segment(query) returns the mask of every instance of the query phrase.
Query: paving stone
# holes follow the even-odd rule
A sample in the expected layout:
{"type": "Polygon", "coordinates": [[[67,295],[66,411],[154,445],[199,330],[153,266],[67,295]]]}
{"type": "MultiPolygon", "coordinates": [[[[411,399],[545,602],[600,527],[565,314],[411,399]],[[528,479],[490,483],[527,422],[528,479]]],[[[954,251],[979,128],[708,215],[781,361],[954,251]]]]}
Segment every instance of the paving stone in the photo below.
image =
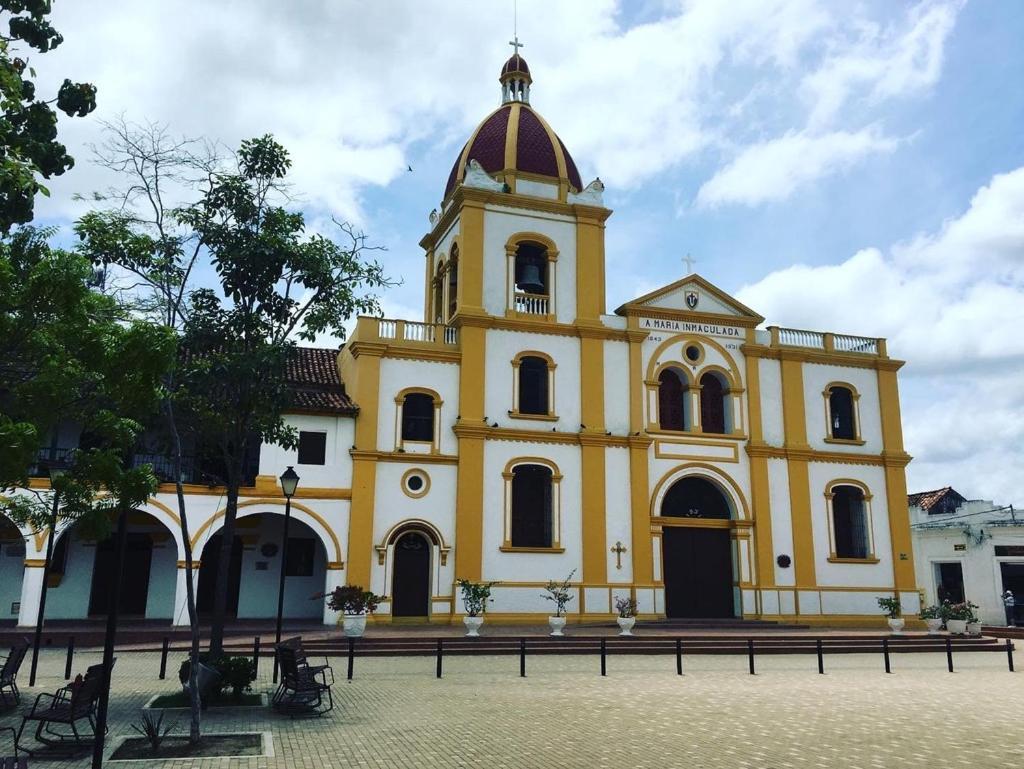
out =
{"type": "MultiPolygon", "coordinates": [[[[686,658],[683,677],[675,675],[675,657],[608,657],[608,676],[600,677],[598,657],[529,657],[525,680],[518,676],[518,657],[446,657],[443,680],[434,678],[434,658],[357,658],[354,681],[344,681],[344,658],[334,659],[336,710],[320,719],[287,719],[266,708],[206,712],[205,732],[272,731],[275,758],[118,762],[111,767],[159,769],[239,769],[387,767],[694,767],[705,769],[802,769],[812,767],[1009,767],[1024,763],[1024,742],[1015,718],[1024,706],[1024,677],[1009,673],[1001,654],[959,654],[956,674],[946,672],[945,654],[893,654],[893,675],[884,675],[880,655],[837,655],[826,658],[826,676],[818,675],[814,655],[758,657],[758,675],[749,676],[745,656],[686,658]]],[[[167,681],[158,681],[159,654],[121,652],[115,670],[110,711],[112,744],[140,719],[142,706],[153,694],[176,691],[179,656],[169,660],[167,681]]],[[[63,686],[63,654],[44,652],[36,689],[24,688],[23,710],[28,710],[37,693],[63,686]]],[[[76,759],[36,760],[32,765],[72,769],[90,766],[88,755],[76,759]]],[[[270,664],[263,660],[257,689],[272,692],[270,664]]],[[[100,660],[98,651],[76,654],[75,671],[100,660]]],[[[188,714],[174,711],[168,717],[186,732],[188,714]]],[[[0,715],[0,726],[18,726],[16,713],[0,715]]]]}

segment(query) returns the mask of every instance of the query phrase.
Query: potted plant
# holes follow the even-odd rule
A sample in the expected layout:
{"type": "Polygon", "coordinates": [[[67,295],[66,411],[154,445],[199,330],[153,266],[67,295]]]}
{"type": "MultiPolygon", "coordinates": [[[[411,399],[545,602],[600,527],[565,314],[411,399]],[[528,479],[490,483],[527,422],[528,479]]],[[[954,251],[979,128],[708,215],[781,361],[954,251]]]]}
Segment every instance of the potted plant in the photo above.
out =
{"type": "Polygon", "coordinates": [[[460,588],[464,607],[467,615],[462,619],[467,628],[467,637],[479,637],[479,629],[483,623],[487,603],[492,600],[490,596],[492,587],[498,584],[498,582],[476,582],[465,579],[459,579],[455,582],[460,588]]]}
{"type": "Polygon", "coordinates": [[[570,591],[572,576],[576,573],[574,568],[563,582],[550,580],[545,588],[547,594],[541,594],[545,599],[554,602],[556,607],[556,616],[549,616],[548,620],[552,636],[563,636],[562,631],[566,623],[565,612],[568,603],[574,598],[570,591]]]}
{"type": "Polygon", "coordinates": [[[963,635],[966,631],[968,622],[974,614],[966,601],[961,603],[949,604],[946,611],[947,617],[946,624],[947,628],[951,634],[963,635]]]}
{"type": "Polygon", "coordinates": [[[344,633],[346,637],[362,637],[365,631],[367,616],[377,609],[382,598],[369,591],[364,590],[362,586],[346,585],[334,589],[329,595],[327,601],[328,606],[331,610],[342,612],[344,633]]]}
{"type": "Polygon", "coordinates": [[[877,602],[887,618],[888,624],[893,634],[900,634],[904,628],[905,622],[901,615],[902,609],[900,601],[898,597],[878,597],[877,602]]]}
{"type": "Polygon", "coordinates": [[[620,628],[620,636],[632,636],[631,631],[635,624],[638,607],[636,599],[630,596],[623,596],[615,599],[615,607],[618,614],[617,623],[620,628]]]}
{"type": "Polygon", "coordinates": [[[966,631],[969,635],[981,636],[981,621],[977,614],[978,605],[966,600],[966,605],[970,615],[967,622],[966,631]]]}
{"type": "Polygon", "coordinates": [[[932,605],[921,609],[919,617],[926,622],[929,635],[938,635],[943,627],[944,621],[942,614],[942,608],[938,605],[932,605]]]}

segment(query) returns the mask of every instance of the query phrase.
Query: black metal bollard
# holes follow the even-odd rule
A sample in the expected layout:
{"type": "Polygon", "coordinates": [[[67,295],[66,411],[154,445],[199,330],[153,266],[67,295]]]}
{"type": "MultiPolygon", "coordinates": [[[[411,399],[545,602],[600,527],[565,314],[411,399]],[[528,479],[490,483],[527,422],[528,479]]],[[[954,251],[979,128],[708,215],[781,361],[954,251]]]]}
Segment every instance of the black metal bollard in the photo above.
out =
{"type": "Polygon", "coordinates": [[[166,677],[166,669],[169,646],[169,637],[165,636],[162,643],[161,659],[160,666],[159,679],[163,681],[166,677]]]}
{"type": "Polygon", "coordinates": [[[1011,641],[1008,637],[1006,640],[1006,647],[1008,666],[1009,672],[1014,672],[1013,651],[1013,646],[1011,641]]]}
{"type": "Polygon", "coordinates": [[[948,672],[953,673],[954,671],[951,639],[947,635],[946,642],[946,650],[947,664],[948,672]]]}
{"type": "Polygon", "coordinates": [[[891,673],[890,658],[889,653],[888,638],[883,638],[882,642],[884,661],[885,673],[891,673]]]}
{"type": "Polygon", "coordinates": [[[526,642],[525,638],[520,638],[520,677],[526,677],[526,642]]]}
{"type": "Polygon", "coordinates": [[[749,672],[751,675],[755,675],[754,645],[753,639],[748,639],[748,650],[749,672]]]}
{"type": "Polygon", "coordinates": [[[354,638],[349,636],[348,641],[347,670],[347,680],[352,680],[353,676],[354,660],[354,638]]]}
{"type": "MultiPolygon", "coordinates": [[[[68,639],[67,655],[66,659],[65,672],[64,676],[65,680],[69,680],[71,676],[75,646],[75,639],[72,634],[68,639]]],[[[1012,669],[1012,661],[1011,663],[1011,671],[1012,669]]]]}
{"type": "Polygon", "coordinates": [[[442,678],[443,641],[439,638],[437,642],[436,676],[438,679],[442,678]]]}
{"type": "Polygon", "coordinates": [[[677,675],[683,675],[682,660],[682,642],[680,638],[677,638],[675,646],[676,658],[676,665],[677,675]]]}
{"type": "Polygon", "coordinates": [[[822,641],[819,637],[816,642],[816,648],[818,667],[818,674],[824,674],[823,650],[822,645],[822,641]]]}
{"type": "Polygon", "coordinates": [[[601,676],[606,676],[606,641],[603,637],[600,642],[600,656],[601,672],[601,676]]]}
{"type": "Polygon", "coordinates": [[[261,640],[260,636],[256,635],[254,639],[253,654],[254,676],[258,675],[261,640]]]}

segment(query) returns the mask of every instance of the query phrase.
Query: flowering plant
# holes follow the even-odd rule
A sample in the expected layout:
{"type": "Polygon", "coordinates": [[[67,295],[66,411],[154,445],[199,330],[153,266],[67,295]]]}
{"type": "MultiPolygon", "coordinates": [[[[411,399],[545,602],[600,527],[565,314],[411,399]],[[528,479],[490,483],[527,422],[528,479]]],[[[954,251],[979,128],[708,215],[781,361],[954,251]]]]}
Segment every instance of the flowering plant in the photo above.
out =
{"type": "Polygon", "coordinates": [[[541,594],[545,599],[552,601],[556,604],[556,617],[560,617],[565,613],[566,605],[575,597],[570,593],[571,581],[572,577],[575,573],[575,569],[570,572],[564,581],[560,582],[550,580],[545,588],[547,595],[541,594]]]}
{"type": "Polygon", "coordinates": [[[635,617],[637,613],[638,607],[636,599],[632,597],[624,596],[615,599],[615,608],[620,618],[628,618],[635,617]]]}
{"type": "Polygon", "coordinates": [[[979,606],[969,601],[953,604],[947,601],[943,605],[946,620],[959,620],[971,623],[978,622],[978,618],[975,611],[979,606]]]}
{"type": "Polygon", "coordinates": [[[943,619],[942,607],[936,605],[933,605],[922,608],[919,614],[920,619],[943,619]]]}
{"type": "Polygon", "coordinates": [[[363,586],[346,585],[341,587],[337,587],[327,597],[327,604],[330,609],[348,614],[372,614],[378,607],[382,597],[375,594],[370,591],[364,591],[363,586]]]}
{"type": "Polygon", "coordinates": [[[492,587],[500,583],[495,581],[489,582],[475,582],[465,579],[459,579],[455,582],[460,586],[464,607],[468,616],[475,617],[486,612],[486,604],[493,600],[490,596],[492,587]]]}

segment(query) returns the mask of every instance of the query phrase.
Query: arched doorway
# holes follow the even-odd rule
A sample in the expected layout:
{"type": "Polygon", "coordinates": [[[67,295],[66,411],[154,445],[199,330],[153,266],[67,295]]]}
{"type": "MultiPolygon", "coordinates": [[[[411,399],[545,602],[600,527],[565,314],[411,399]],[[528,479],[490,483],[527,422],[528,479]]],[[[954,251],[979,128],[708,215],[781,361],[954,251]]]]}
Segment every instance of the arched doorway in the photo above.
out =
{"type": "Polygon", "coordinates": [[[732,517],[731,505],[722,491],[710,480],[697,476],[688,476],[677,481],[669,488],[661,504],[661,516],[673,519],[673,525],[664,525],[662,533],[662,568],[665,591],[665,608],[667,617],[690,618],[730,618],[735,616],[733,556],[729,521],[732,517]]]}
{"type": "Polygon", "coordinates": [[[395,540],[392,582],[392,617],[427,617],[429,613],[431,582],[431,543],[421,531],[409,530],[402,534],[395,540]]]}
{"type": "MultiPolygon", "coordinates": [[[[103,616],[108,612],[110,586],[116,572],[117,544],[115,530],[101,541],[82,523],[74,523],[58,533],[51,561],[46,613],[49,619],[78,619],[103,616]]],[[[124,563],[120,588],[119,614],[126,619],[171,619],[173,614],[177,574],[178,548],[173,534],[159,518],[134,509],[127,514],[127,534],[124,563]]]]}
{"type": "Polygon", "coordinates": [[[17,622],[20,606],[26,550],[25,541],[20,531],[14,523],[4,516],[0,515],[0,622],[17,622]]]}
{"type": "MultiPolygon", "coordinates": [[[[324,592],[327,562],[327,553],[322,541],[312,528],[293,514],[290,520],[286,552],[282,553],[284,516],[276,512],[245,515],[236,520],[226,592],[228,617],[243,619],[267,618],[276,617],[280,572],[283,563],[286,571],[283,617],[291,619],[323,618],[323,600],[312,600],[311,596],[324,592]]],[[[217,585],[217,572],[221,553],[222,531],[210,537],[202,547],[197,592],[197,611],[207,615],[213,611],[217,585]]]]}

